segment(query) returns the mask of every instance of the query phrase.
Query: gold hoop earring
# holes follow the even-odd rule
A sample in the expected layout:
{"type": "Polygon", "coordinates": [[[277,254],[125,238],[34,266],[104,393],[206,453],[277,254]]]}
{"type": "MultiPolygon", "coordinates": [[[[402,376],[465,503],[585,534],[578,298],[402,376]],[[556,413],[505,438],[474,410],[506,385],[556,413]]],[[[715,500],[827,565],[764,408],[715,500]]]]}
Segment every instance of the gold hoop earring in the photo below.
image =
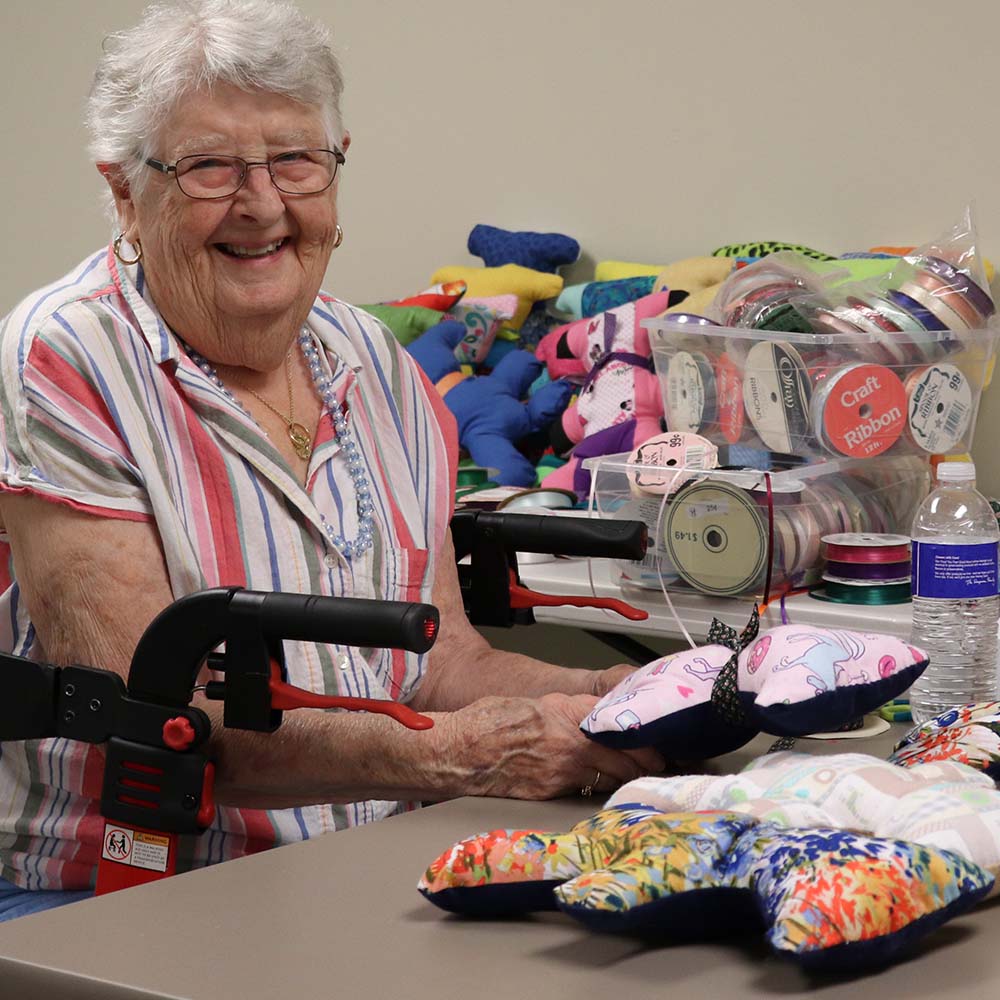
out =
{"type": "Polygon", "coordinates": [[[124,258],[121,254],[120,249],[124,237],[124,233],[120,233],[115,239],[113,243],[113,251],[115,255],[122,264],[129,266],[136,264],[142,259],[142,250],[140,242],[138,238],[131,242],[136,251],[136,256],[131,259],[124,258]]]}
{"type": "Polygon", "coordinates": [[[333,249],[337,248],[342,244],[344,236],[343,231],[339,223],[336,226],[336,236],[335,241],[333,245],[333,249]]]}

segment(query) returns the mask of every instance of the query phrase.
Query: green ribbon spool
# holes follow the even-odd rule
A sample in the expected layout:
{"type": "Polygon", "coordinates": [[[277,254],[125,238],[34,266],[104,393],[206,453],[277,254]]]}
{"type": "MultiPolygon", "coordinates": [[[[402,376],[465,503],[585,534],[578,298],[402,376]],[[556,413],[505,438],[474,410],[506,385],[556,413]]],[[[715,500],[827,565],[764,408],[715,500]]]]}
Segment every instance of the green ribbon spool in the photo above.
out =
{"type": "Polygon", "coordinates": [[[887,585],[853,586],[826,581],[822,587],[810,593],[813,598],[834,603],[875,606],[880,606],[906,603],[911,600],[911,587],[909,582],[905,583],[887,585]]]}
{"type": "Polygon", "coordinates": [[[469,493],[492,486],[497,485],[490,477],[491,472],[497,471],[492,469],[471,465],[460,465],[457,471],[455,497],[457,499],[469,493]]]}

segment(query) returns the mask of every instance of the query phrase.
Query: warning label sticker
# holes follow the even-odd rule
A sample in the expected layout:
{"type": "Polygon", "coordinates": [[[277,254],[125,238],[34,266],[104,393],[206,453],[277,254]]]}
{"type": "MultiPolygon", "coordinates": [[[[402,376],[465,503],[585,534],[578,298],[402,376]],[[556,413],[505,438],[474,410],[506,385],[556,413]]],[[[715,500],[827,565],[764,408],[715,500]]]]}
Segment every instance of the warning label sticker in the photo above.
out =
{"type": "Polygon", "coordinates": [[[170,842],[169,837],[107,823],[105,830],[102,858],[122,864],[153,871],[166,872],[168,867],[170,842]]]}

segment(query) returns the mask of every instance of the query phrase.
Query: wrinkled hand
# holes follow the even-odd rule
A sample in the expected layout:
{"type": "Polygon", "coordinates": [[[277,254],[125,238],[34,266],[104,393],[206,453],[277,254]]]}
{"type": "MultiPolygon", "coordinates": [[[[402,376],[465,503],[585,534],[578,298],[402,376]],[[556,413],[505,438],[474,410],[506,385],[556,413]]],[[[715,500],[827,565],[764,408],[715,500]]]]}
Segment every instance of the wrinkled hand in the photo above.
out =
{"type": "Polygon", "coordinates": [[[604,747],[584,737],[578,725],[599,700],[594,696],[554,693],[535,699],[486,697],[446,717],[441,724],[448,728],[449,765],[461,794],[529,799],[545,799],[577,793],[588,785],[598,795],[606,795],[624,783],[646,774],[662,771],[665,763],[654,750],[623,752],[604,747]]]}
{"type": "Polygon", "coordinates": [[[599,699],[601,698],[638,669],[639,668],[628,664],[620,664],[606,669],[592,671],[592,678],[590,692],[599,699]]]}

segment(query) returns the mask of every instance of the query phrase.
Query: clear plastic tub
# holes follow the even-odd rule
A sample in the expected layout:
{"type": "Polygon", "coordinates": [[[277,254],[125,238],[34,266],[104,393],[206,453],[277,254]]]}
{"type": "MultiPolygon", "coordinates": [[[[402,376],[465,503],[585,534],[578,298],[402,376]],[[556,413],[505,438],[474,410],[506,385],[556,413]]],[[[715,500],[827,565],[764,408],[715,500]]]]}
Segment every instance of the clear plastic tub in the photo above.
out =
{"type": "Polygon", "coordinates": [[[818,583],[824,564],[821,540],[824,535],[851,532],[908,533],[916,508],[930,489],[930,463],[916,455],[890,457],[878,462],[841,459],[809,464],[782,472],[674,469],[670,493],[652,493],[635,485],[664,479],[665,468],[631,464],[625,454],[586,460],[592,475],[591,515],[644,521],[650,530],[647,556],[642,562],[617,562],[623,584],[649,589],[692,590],[717,596],[762,595],[768,581],[771,593],[818,583]]]}
{"type": "Polygon", "coordinates": [[[970,451],[981,394],[993,374],[998,328],[957,331],[945,330],[806,334],[678,323],[668,316],[646,320],[669,429],[699,433],[718,445],[742,446],[759,451],[800,457],[868,459],[886,455],[960,454],[970,451]]]}

